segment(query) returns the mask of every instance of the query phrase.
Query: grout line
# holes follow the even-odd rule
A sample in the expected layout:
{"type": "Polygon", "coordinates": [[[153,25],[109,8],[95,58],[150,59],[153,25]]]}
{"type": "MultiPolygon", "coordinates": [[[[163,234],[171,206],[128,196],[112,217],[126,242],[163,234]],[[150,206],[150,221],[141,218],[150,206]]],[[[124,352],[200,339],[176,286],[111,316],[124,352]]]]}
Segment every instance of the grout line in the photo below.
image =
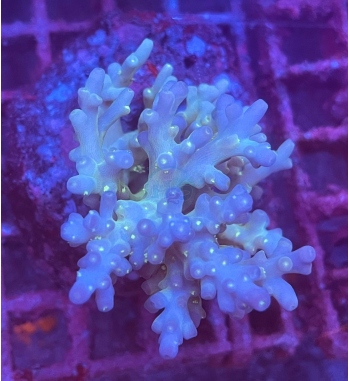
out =
{"type": "Polygon", "coordinates": [[[329,278],[333,280],[347,280],[348,278],[348,269],[346,268],[340,268],[338,269],[334,269],[329,272],[329,278]]]}
{"type": "Polygon", "coordinates": [[[18,89],[16,90],[2,90],[1,93],[1,101],[2,103],[18,99],[34,100],[37,98],[33,94],[26,90],[22,90],[18,89]]]}
{"type": "Polygon", "coordinates": [[[289,332],[281,333],[263,336],[255,335],[253,343],[253,350],[261,350],[280,346],[285,348],[289,353],[289,354],[293,354],[294,350],[299,344],[299,338],[289,332]]]}
{"type": "Polygon", "coordinates": [[[90,312],[87,306],[76,306],[70,303],[67,308],[66,315],[68,322],[68,332],[72,339],[72,345],[70,349],[67,354],[68,359],[73,360],[74,363],[79,362],[83,363],[89,361],[90,349],[90,339],[88,323],[90,312]]]}
{"type": "Polygon", "coordinates": [[[305,75],[306,74],[320,77],[321,75],[323,80],[325,73],[328,76],[335,71],[347,69],[348,65],[348,58],[342,58],[341,59],[335,58],[331,58],[329,59],[322,60],[315,62],[306,62],[289,66],[285,69],[277,72],[276,78],[281,79],[287,79],[305,75]]]}
{"type": "Polygon", "coordinates": [[[210,25],[213,24],[217,25],[218,24],[232,24],[232,13],[204,13],[192,14],[184,13],[180,13],[172,18],[180,25],[191,25],[195,24],[199,25],[204,24],[210,25]]]}
{"type": "Polygon", "coordinates": [[[41,70],[48,66],[51,62],[52,59],[51,54],[51,48],[49,32],[49,27],[50,23],[48,18],[45,0],[32,0],[33,13],[34,15],[33,20],[35,20],[35,35],[37,42],[37,46],[36,51],[40,61],[41,65],[41,70]]]}
{"type": "MultiPolygon", "coordinates": [[[[313,267],[312,287],[316,288],[315,292],[322,296],[322,315],[326,330],[339,329],[339,324],[336,311],[331,301],[330,293],[325,290],[324,286],[327,274],[323,259],[324,259],[324,254],[318,239],[315,224],[308,220],[308,212],[310,205],[305,198],[305,193],[303,181],[304,173],[300,168],[294,168],[293,175],[295,182],[295,196],[296,200],[295,205],[295,216],[299,225],[305,232],[307,237],[309,237],[309,244],[313,245],[315,249],[319,248],[319,253],[316,257],[313,267]],[[323,313],[326,307],[327,312],[323,313]]],[[[277,73],[281,72],[281,65],[282,59],[278,62],[274,59],[277,47],[273,38],[268,38],[268,43],[271,67],[274,75],[273,79],[276,84],[277,92],[281,97],[283,106],[277,108],[283,111],[283,119],[285,122],[282,127],[286,135],[290,134],[294,137],[300,135],[298,129],[293,123],[292,112],[288,96],[285,85],[279,79],[277,73]]],[[[341,204],[344,205],[344,200],[341,198],[341,204]]],[[[298,147],[296,147],[296,155],[298,155],[298,147]]],[[[331,344],[332,348],[335,344],[332,340],[331,344]]],[[[315,307],[319,309],[319,303],[315,307]]]]}
{"type": "MultiPolygon", "coordinates": [[[[330,195],[322,196],[316,195],[316,192],[312,191],[303,191],[301,199],[303,199],[303,204],[307,205],[307,209],[313,208],[317,208],[325,217],[331,217],[332,215],[340,213],[347,216],[348,206],[347,208],[348,200],[348,193],[346,189],[340,189],[337,193],[330,195]]],[[[302,172],[301,169],[298,176],[302,176],[302,172]]]]}
{"type": "MultiPolygon", "coordinates": [[[[47,33],[58,32],[82,32],[92,26],[92,21],[73,22],[71,23],[63,21],[50,21],[47,25],[47,33]]],[[[2,25],[2,39],[20,37],[24,35],[36,35],[38,27],[34,24],[16,23],[17,24],[2,25]]]]}
{"type": "Polygon", "coordinates": [[[299,341],[298,333],[293,323],[293,312],[285,310],[283,307],[280,307],[280,313],[281,319],[283,326],[283,330],[286,334],[290,334],[293,339],[297,338],[298,343],[299,341]]]}
{"type": "Polygon", "coordinates": [[[214,333],[216,341],[219,343],[226,344],[230,346],[232,345],[231,341],[229,337],[229,328],[226,323],[226,317],[219,308],[217,302],[208,304],[206,320],[208,318],[214,333]]]}
{"type": "Polygon", "coordinates": [[[342,125],[337,127],[333,126],[325,126],[315,127],[305,132],[300,131],[299,135],[296,141],[301,142],[306,142],[310,143],[321,142],[326,144],[343,141],[345,143],[347,139],[348,134],[346,125],[342,125]]]}
{"type": "Polygon", "coordinates": [[[253,353],[253,343],[255,339],[252,334],[248,316],[247,315],[242,319],[230,319],[229,323],[230,327],[229,332],[229,338],[232,343],[232,349],[230,359],[234,365],[241,365],[241,362],[247,363],[253,353]]]}
{"type": "Polygon", "coordinates": [[[1,366],[2,364],[1,371],[1,379],[5,381],[13,381],[12,372],[12,363],[11,348],[12,348],[10,340],[10,332],[8,312],[8,302],[5,296],[5,292],[4,277],[2,273],[1,286],[1,295],[2,299],[1,306],[1,366]]]}
{"type": "Polygon", "coordinates": [[[69,302],[67,296],[57,291],[43,290],[45,291],[31,291],[17,296],[13,298],[7,298],[6,305],[8,311],[25,312],[31,311],[35,309],[44,308],[50,308],[52,305],[52,301],[55,300],[55,305],[57,309],[64,309],[69,302]]]}
{"type": "Polygon", "coordinates": [[[235,46],[239,63],[240,76],[243,80],[242,82],[244,90],[250,92],[252,97],[257,98],[256,93],[256,89],[253,85],[254,81],[254,74],[250,67],[250,61],[247,46],[248,45],[247,41],[246,28],[245,30],[246,25],[244,13],[242,9],[241,1],[231,0],[230,3],[232,15],[232,18],[230,22],[231,29],[233,30],[236,40],[236,46],[235,46]]]}

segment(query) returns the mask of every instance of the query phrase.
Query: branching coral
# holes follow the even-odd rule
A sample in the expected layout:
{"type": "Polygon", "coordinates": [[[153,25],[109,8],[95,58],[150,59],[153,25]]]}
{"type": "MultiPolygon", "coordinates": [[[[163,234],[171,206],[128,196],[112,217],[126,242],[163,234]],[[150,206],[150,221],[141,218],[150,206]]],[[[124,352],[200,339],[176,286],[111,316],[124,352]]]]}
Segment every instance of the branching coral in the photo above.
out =
{"type": "Polygon", "coordinates": [[[269,307],[271,294],[287,311],[296,308],[298,302],[292,287],[281,277],[288,273],[309,274],[315,253],[312,247],[306,246],[292,252],[292,243],[283,237],[280,229],[267,230],[269,221],[265,212],[258,210],[251,212],[253,203],[251,193],[257,183],[274,172],[290,168],[293,143],[288,139],[276,151],[272,150],[258,123],[266,111],[266,102],[259,100],[249,107],[243,108],[232,96],[225,94],[228,85],[225,80],[212,85],[189,86],[172,76],[172,67],[168,64],[162,68],[152,87],[143,91],[145,108],[134,131],[123,133],[121,118],[129,113],[133,92],[129,87],[134,73],[147,59],[152,49],[153,42],[147,39],[120,65],[115,63],[109,66],[107,73],[101,69],[93,69],[84,87],[79,90],[79,108],[69,115],[80,145],[69,156],[76,164],[78,174],[68,180],[68,189],[75,194],[83,195],[85,203],[93,209],[85,217],[73,212],[62,228],[62,236],[73,247],[87,242],[87,253],[78,263],[77,279],[70,292],[71,301],[78,304],[86,302],[94,292],[98,308],[102,311],[113,309],[114,285],[118,278],[132,272],[145,279],[143,290],[150,295],[145,306],[150,312],[162,311],[151,326],[160,336],[160,354],[167,359],[175,357],[182,342],[197,335],[197,327],[205,314],[200,300],[217,298],[220,309],[233,317],[242,317],[253,309],[262,311],[269,307]],[[129,188],[130,179],[148,167],[148,180],[133,193],[129,188]],[[190,189],[190,196],[185,200],[184,186],[190,189]]]}

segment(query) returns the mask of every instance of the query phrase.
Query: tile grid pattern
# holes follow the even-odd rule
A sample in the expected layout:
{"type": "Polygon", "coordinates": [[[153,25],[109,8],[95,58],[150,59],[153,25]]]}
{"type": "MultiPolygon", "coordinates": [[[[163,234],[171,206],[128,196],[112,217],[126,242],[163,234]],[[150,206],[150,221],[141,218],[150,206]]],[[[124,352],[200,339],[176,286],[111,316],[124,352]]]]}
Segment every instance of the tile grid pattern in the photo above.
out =
{"type": "MultiPolygon", "coordinates": [[[[69,380],[95,379],[102,369],[105,373],[133,369],[135,364],[147,364],[157,366],[159,360],[155,359],[149,362],[150,353],[133,353],[111,358],[96,360],[90,360],[90,342],[87,334],[88,328],[88,308],[71,305],[66,296],[54,291],[43,291],[24,294],[8,300],[3,295],[3,334],[2,338],[3,350],[3,380],[10,380],[69,380]],[[68,322],[67,330],[71,340],[71,346],[65,357],[64,364],[59,363],[33,371],[25,371],[13,370],[8,317],[12,312],[25,313],[37,309],[51,309],[53,300],[64,312],[68,322]]],[[[309,243],[315,247],[318,253],[313,270],[315,274],[312,278],[311,286],[313,295],[318,294],[322,303],[317,304],[326,336],[329,354],[340,358],[346,355],[346,333],[340,323],[329,292],[326,286],[334,280],[347,280],[347,270],[342,268],[330,270],[325,268],[324,259],[325,253],[319,241],[315,221],[306,217],[311,208],[324,212],[324,205],[328,205],[327,216],[347,214],[347,193],[344,188],[332,195],[318,196],[313,192],[305,189],[303,181],[308,175],[298,167],[292,169],[295,187],[294,192],[294,212],[298,219],[299,228],[303,229],[309,243]]],[[[291,137],[296,142],[327,144],[330,140],[335,143],[343,141],[346,136],[346,125],[314,127],[306,133],[293,123],[293,111],[289,99],[287,81],[301,76],[308,75],[323,77],[347,67],[347,59],[341,58],[335,68],[333,58],[312,63],[288,66],[283,59],[274,23],[265,23],[267,39],[262,39],[263,49],[267,52],[264,64],[268,66],[276,96],[275,106],[279,111],[282,122],[281,128],[285,138],[291,137]]],[[[293,314],[281,311],[282,326],[279,332],[269,335],[256,335],[251,328],[248,317],[240,321],[227,322],[214,305],[208,313],[212,320],[216,341],[203,349],[201,343],[182,348],[179,356],[175,361],[179,364],[189,357],[229,355],[231,363],[241,363],[248,360],[254,351],[278,346],[287,347],[290,354],[300,342],[301,335],[293,323],[293,314]]],[[[50,34],[60,31],[75,32],[89,29],[93,20],[78,22],[56,22],[48,18],[45,0],[32,0],[32,18],[30,23],[18,22],[11,24],[3,24],[3,39],[17,39],[24,35],[33,35],[36,41],[35,52],[41,71],[52,62],[50,34]]],[[[210,16],[210,23],[228,23],[236,37],[236,48],[241,58],[247,56],[247,39],[244,26],[244,13],[237,1],[231,1],[231,13],[215,13],[210,16]]],[[[11,100],[18,96],[31,97],[26,91],[18,88],[12,88],[1,92],[3,101],[11,100]]],[[[175,0],[165,0],[162,4],[165,11],[176,14],[181,21],[180,4],[175,0]]],[[[102,12],[117,10],[116,2],[112,0],[100,0],[100,8],[102,12]]],[[[241,69],[250,75],[249,63],[243,60],[240,63],[241,69]]],[[[198,22],[209,22],[206,15],[197,14],[198,22]]],[[[343,24],[336,30],[342,38],[346,38],[343,24]]],[[[344,9],[339,8],[339,18],[343,17],[344,9]]],[[[263,6],[257,0],[255,5],[263,10],[263,6]]],[[[297,147],[295,157],[302,156],[297,147]]]]}

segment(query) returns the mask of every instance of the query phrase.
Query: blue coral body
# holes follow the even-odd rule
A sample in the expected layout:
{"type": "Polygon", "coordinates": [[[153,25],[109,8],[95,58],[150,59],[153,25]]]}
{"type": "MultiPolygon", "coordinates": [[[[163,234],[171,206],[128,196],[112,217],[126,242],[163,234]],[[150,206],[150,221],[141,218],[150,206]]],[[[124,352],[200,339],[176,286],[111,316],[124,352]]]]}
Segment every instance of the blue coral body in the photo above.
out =
{"type": "Polygon", "coordinates": [[[294,290],[282,277],[288,273],[310,274],[315,252],[309,245],[293,251],[291,242],[283,236],[280,229],[267,230],[269,219],[263,210],[253,210],[252,192],[258,183],[272,173],[292,167],[290,156],[294,146],[289,139],[274,152],[258,124],[266,110],[266,102],[259,100],[249,107],[244,108],[231,96],[225,93],[229,84],[224,80],[212,85],[188,86],[172,75],[172,67],[168,64],[161,69],[152,87],[145,89],[143,95],[145,108],[134,131],[123,133],[121,118],[129,113],[134,91],[129,88],[134,72],[147,60],[152,48],[152,41],[144,40],[140,47],[121,64],[111,64],[106,72],[98,68],[92,71],[84,87],[78,91],[80,109],[73,110],[70,117],[79,145],[69,155],[76,164],[78,174],[68,180],[68,191],[84,196],[84,202],[92,208],[85,217],[73,212],[62,226],[61,235],[72,247],[86,243],[87,253],[78,263],[77,279],[70,292],[71,301],[78,304],[85,303],[95,293],[98,308],[102,311],[113,309],[114,285],[118,278],[132,273],[145,279],[143,290],[150,295],[145,306],[152,313],[162,310],[152,325],[153,331],[159,334],[160,354],[166,358],[174,358],[183,340],[195,337],[200,320],[206,316],[200,301],[217,298],[219,309],[233,317],[242,317],[253,309],[260,311],[268,309],[272,295],[286,310],[294,310],[298,303],[294,290]],[[148,170],[148,179],[132,192],[130,182],[148,170]]]}

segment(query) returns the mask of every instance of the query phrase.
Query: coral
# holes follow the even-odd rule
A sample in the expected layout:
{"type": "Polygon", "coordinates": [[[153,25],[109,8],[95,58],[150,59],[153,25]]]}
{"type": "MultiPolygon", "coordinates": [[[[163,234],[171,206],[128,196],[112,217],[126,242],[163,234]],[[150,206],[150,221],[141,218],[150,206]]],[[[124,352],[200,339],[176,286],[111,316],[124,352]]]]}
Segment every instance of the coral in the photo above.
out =
{"type": "Polygon", "coordinates": [[[61,235],[72,247],[87,243],[87,254],[77,262],[80,268],[69,296],[73,303],[85,303],[94,292],[98,308],[102,311],[113,309],[114,285],[118,278],[131,273],[145,279],[143,290],[150,296],[145,305],[150,312],[162,311],[152,325],[152,330],[159,334],[160,354],[166,358],[174,358],[182,341],[197,336],[197,327],[205,314],[200,300],[217,298],[220,309],[232,317],[242,317],[253,309],[260,311],[268,309],[272,295],[288,311],[297,307],[298,301],[291,285],[282,278],[287,273],[309,274],[316,252],[309,245],[292,252],[292,242],[283,237],[280,229],[267,230],[269,219],[263,210],[253,210],[253,195],[259,192],[256,184],[274,172],[290,168],[293,143],[288,139],[276,151],[272,150],[258,123],[268,108],[264,101],[258,100],[249,107],[244,107],[226,92],[229,84],[224,79],[213,85],[188,86],[172,75],[173,68],[168,63],[161,69],[152,87],[144,89],[143,96],[145,108],[139,118],[137,128],[126,133],[122,128],[122,117],[130,113],[130,104],[134,94],[130,87],[134,73],[142,66],[151,52],[153,44],[148,38],[121,65],[114,63],[109,66],[107,72],[98,68],[92,71],[83,88],[78,91],[80,108],[71,112],[70,118],[80,145],[70,152],[70,157],[76,164],[78,174],[68,180],[68,191],[84,196],[84,202],[92,209],[85,217],[73,212],[62,226],[61,235]],[[147,181],[143,182],[145,172],[149,174],[147,181]]]}

